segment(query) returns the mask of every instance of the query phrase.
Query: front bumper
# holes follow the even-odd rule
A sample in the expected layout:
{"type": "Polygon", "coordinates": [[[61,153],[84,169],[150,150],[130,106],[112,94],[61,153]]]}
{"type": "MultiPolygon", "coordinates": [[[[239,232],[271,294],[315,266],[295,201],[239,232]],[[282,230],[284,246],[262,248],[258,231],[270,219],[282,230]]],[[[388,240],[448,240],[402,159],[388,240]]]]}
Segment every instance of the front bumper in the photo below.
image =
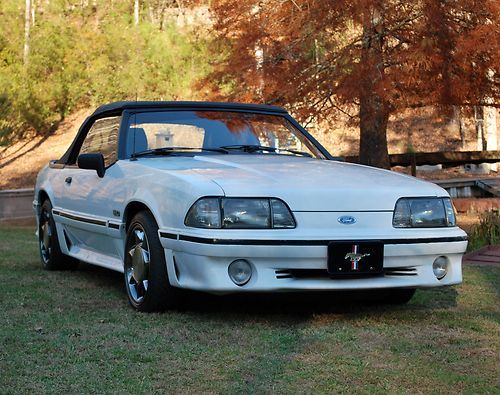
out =
{"type": "Polygon", "coordinates": [[[185,236],[160,231],[160,239],[165,251],[170,282],[175,287],[218,293],[246,292],[347,290],[393,288],[423,288],[458,284],[462,282],[461,260],[467,246],[466,236],[462,231],[458,236],[429,239],[384,240],[384,271],[382,275],[367,277],[331,278],[327,272],[327,248],[329,240],[253,240],[213,239],[185,236]],[[251,264],[253,273],[249,282],[242,286],[235,285],[228,276],[228,265],[236,259],[245,259],[251,264]],[[437,256],[446,256],[449,261],[448,274],[439,281],[433,273],[432,265],[437,256]]]}

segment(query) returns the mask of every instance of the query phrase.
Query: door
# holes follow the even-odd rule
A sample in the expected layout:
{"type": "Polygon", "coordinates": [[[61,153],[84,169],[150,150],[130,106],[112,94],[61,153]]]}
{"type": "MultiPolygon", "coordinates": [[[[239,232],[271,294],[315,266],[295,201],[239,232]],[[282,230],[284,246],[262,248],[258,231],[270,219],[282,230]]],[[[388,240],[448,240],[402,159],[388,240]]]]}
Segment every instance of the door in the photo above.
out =
{"type": "Polygon", "coordinates": [[[119,162],[117,158],[118,134],[121,116],[97,119],[87,133],[78,154],[89,153],[101,153],[104,158],[106,170],[104,177],[100,178],[95,170],[80,169],[74,164],[58,170],[53,182],[54,194],[54,217],[63,230],[63,234],[70,254],[88,262],[109,266],[105,261],[107,257],[121,260],[122,252],[120,233],[121,213],[123,209],[117,200],[117,195],[124,186],[119,162]]]}

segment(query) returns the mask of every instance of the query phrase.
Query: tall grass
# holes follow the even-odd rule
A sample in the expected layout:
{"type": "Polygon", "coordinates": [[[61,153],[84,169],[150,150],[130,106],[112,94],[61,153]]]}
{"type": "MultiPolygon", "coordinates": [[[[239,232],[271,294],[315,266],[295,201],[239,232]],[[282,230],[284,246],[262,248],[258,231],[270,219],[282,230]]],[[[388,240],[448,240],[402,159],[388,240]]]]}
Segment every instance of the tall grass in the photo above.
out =
{"type": "Polygon", "coordinates": [[[500,210],[491,210],[481,214],[479,223],[473,227],[471,232],[468,249],[472,251],[476,250],[484,246],[500,244],[500,210]]]}

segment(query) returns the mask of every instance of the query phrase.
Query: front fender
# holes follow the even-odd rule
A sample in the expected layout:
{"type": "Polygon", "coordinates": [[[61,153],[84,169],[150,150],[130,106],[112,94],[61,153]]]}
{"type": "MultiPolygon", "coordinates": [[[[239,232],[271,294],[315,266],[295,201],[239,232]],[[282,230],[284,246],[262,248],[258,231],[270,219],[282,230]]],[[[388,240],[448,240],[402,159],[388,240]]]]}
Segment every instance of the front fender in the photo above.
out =
{"type": "Polygon", "coordinates": [[[180,177],[172,175],[166,172],[151,172],[150,174],[144,175],[139,178],[132,177],[128,179],[129,193],[124,203],[123,210],[130,204],[134,202],[138,202],[148,207],[154,216],[159,227],[163,229],[173,228],[178,229],[184,227],[184,218],[192,204],[201,197],[206,196],[224,196],[224,191],[217,184],[206,178],[198,175],[194,176],[180,177]]]}

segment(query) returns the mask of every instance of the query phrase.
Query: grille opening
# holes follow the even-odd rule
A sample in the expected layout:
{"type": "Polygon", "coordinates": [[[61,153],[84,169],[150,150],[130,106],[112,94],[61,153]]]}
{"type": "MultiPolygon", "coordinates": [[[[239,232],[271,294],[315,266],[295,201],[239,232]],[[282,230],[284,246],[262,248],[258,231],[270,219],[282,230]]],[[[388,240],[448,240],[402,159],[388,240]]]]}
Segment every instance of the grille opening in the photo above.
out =
{"type": "Polygon", "coordinates": [[[384,270],[384,274],[388,276],[413,276],[418,274],[417,271],[416,267],[393,267],[391,268],[385,268],[384,270]]]}
{"type": "Polygon", "coordinates": [[[290,278],[326,278],[330,277],[330,276],[326,269],[283,269],[281,270],[276,270],[275,273],[277,279],[290,278]]]}
{"type": "MultiPolygon", "coordinates": [[[[298,279],[333,278],[338,279],[339,277],[331,274],[325,269],[280,269],[275,271],[276,279],[298,279]]],[[[343,274],[341,278],[356,278],[380,276],[414,276],[418,274],[416,267],[394,267],[392,268],[385,268],[382,274],[360,274],[352,273],[352,275],[343,274]]]]}
{"type": "MultiPolygon", "coordinates": [[[[333,274],[329,273],[326,269],[281,269],[275,271],[276,277],[278,279],[285,279],[289,278],[300,279],[338,279],[340,276],[333,274]]],[[[342,274],[340,278],[354,278],[373,277],[380,276],[383,274],[365,273],[355,273],[351,274],[342,274]]]]}

